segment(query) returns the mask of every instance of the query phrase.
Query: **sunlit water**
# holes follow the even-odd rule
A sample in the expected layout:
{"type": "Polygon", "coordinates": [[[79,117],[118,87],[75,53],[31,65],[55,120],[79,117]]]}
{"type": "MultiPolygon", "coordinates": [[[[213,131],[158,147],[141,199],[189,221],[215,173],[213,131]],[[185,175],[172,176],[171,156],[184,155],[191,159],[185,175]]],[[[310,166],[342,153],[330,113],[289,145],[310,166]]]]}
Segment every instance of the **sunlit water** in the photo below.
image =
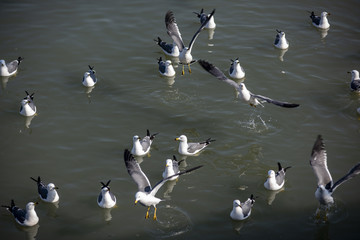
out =
{"type": "Polygon", "coordinates": [[[284,5],[283,1],[139,1],[122,2],[110,1],[0,1],[0,58],[10,61],[21,55],[24,59],[16,76],[1,79],[0,100],[1,137],[0,154],[1,164],[0,205],[8,205],[12,198],[22,208],[29,201],[38,201],[36,186],[30,178],[40,175],[45,182],[53,182],[59,187],[60,201],[58,206],[41,202],[36,208],[40,221],[34,228],[19,228],[6,209],[0,209],[1,239],[115,239],[121,238],[228,239],[248,238],[321,239],[357,239],[360,194],[359,179],[354,179],[339,187],[334,194],[337,207],[329,213],[326,222],[315,218],[319,205],[315,198],[316,180],[309,163],[310,152],[317,134],[323,134],[328,152],[329,167],[334,180],[340,179],[358,160],[360,124],[356,110],[360,104],[360,96],[349,91],[350,76],[347,72],[360,67],[358,1],[293,1],[284,5]],[[250,91],[284,101],[299,103],[300,108],[286,109],[267,104],[263,107],[253,108],[236,98],[234,89],[211,76],[197,64],[191,65],[192,73],[181,76],[181,65],[175,64],[177,75],[171,80],[159,76],[156,58],[165,57],[153,40],[158,36],[171,43],[165,29],[164,17],[167,10],[171,9],[175,15],[184,41],[187,46],[200,23],[193,12],[202,8],[208,13],[216,7],[215,20],[218,26],[213,33],[205,29],[194,44],[193,55],[196,59],[206,59],[228,74],[230,60],[238,57],[246,72],[245,83],[250,91]],[[201,141],[211,137],[217,140],[197,157],[187,157],[181,165],[183,169],[200,165],[204,167],[171,183],[166,183],[157,195],[165,200],[158,205],[158,222],[151,219],[145,220],[146,208],[134,204],[134,197],[137,187],[126,171],[123,159],[124,148],[131,148],[133,135],[145,136],[147,128],[153,133],[159,132],[152,147],[151,156],[140,159],[142,168],[153,184],[160,180],[166,159],[176,155],[178,159],[182,158],[177,152],[178,144],[173,138],[185,133],[191,141],[201,141]],[[268,169],[276,169],[278,160],[284,166],[293,166],[287,172],[287,180],[283,191],[269,192],[263,186],[268,169]],[[234,199],[246,200],[252,193],[257,197],[251,216],[245,222],[233,222],[229,216],[234,199]],[[110,180],[112,192],[117,196],[117,207],[110,210],[100,209],[95,203],[101,187],[100,181],[110,180]],[[34,92],[38,113],[34,118],[24,118],[19,114],[20,102],[26,91],[34,92]],[[309,10],[330,12],[330,30],[326,32],[317,31],[310,23],[309,10]],[[93,89],[85,89],[80,82],[89,64],[95,68],[99,82],[93,89]],[[272,46],[276,33],[275,28],[285,31],[291,47],[286,51],[279,51],[272,46]]]}

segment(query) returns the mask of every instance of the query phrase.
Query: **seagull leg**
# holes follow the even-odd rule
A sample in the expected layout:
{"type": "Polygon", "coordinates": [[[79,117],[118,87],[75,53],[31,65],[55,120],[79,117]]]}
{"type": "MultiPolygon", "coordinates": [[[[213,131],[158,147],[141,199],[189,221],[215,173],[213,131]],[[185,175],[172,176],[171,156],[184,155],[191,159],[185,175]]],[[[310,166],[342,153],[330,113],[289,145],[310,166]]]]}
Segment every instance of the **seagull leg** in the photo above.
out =
{"type": "Polygon", "coordinates": [[[146,219],[150,218],[149,217],[149,215],[150,205],[147,210],[147,212],[145,218],[146,219]]]}
{"type": "Polygon", "coordinates": [[[153,219],[156,220],[157,220],[156,212],[157,208],[155,206],[154,215],[153,219]]]}
{"type": "Polygon", "coordinates": [[[184,65],[182,65],[182,75],[184,75],[184,65]]]}
{"type": "Polygon", "coordinates": [[[190,63],[189,62],[188,67],[189,73],[191,73],[190,63]]]}

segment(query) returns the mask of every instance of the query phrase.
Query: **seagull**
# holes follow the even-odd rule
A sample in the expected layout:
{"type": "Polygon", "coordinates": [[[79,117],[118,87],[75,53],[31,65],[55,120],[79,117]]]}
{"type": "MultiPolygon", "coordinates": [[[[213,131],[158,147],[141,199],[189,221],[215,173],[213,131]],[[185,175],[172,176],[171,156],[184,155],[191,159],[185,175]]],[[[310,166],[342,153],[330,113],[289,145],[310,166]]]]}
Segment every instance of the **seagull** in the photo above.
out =
{"type": "Polygon", "coordinates": [[[173,44],[167,43],[161,40],[159,36],[158,39],[153,40],[161,47],[161,48],[166,55],[173,57],[179,57],[179,50],[178,46],[174,43],[173,44]]]}
{"type": "Polygon", "coordinates": [[[352,70],[351,72],[347,72],[352,74],[350,87],[352,91],[360,92],[360,81],[359,72],[356,70],[352,70]]]}
{"type": "Polygon", "coordinates": [[[237,58],[234,60],[230,59],[231,63],[230,69],[229,70],[229,74],[231,78],[236,79],[241,79],[245,77],[245,72],[242,66],[240,65],[239,58],[237,58]]]}
{"type": "Polygon", "coordinates": [[[85,72],[83,77],[82,84],[87,87],[92,87],[97,83],[97,79],[95,75],[94,65],[92,68],[90,65],[88,65],[89,69],[89,71],[85,72]]]}
{"type": "Polygon", "coordinates": [[[327,16],[331,14],[330,13],[324,12],[322,12],[320,17],[315,15],[313,11],[312,10],[310,17],[312,21],[312,24],[316,27],[320,29],[327,29],[331,26],[330,25],[328,21],[327,16]]]}
{"type": "Polygon", "coordinates": [[[251,210],[255,201],[254,197],[251,193],[250,199],[249,197],[244,203],[242,203],[238,200],[234,200],[233,203],[233,208],[230,214],[230,217],[234,220],[243,220],[247,219],[250,215],[251,214],[251,210]]]}
{"type": "Polygon", "coordinates": [[[20,113],[21,115],[26,116],[32,116],[36,114],[37,109],[33,101],[34,97],[34,93],[31,94],[31,95],[26,91],[24,92],[28,95],[21,101],[20,113]]]}
{"type": "Polygon", "coordinates": [[[256,107],[259,103],[263,107],[262,103],[266,102],[274,104],[281,107],[290,108],[298,107],[300,105],[298,104],[289,103],[285,102],[281,102],[261,95],[256,95],[250,92],[246,87],[244,83],[237,84],[237,83],[232,80],[228,79],[217,67],[203,60],[198,60],[199,64],[207,71],[214,76],[220,80],[225,82],[232,86],[237,90],[240,95],[241,99],[250,104],[250,106],[256,107]]]}
{"type": "Polygon", "coordinates": [[[124,154],[124,159],[127,170],[130,176],[131,176],[138,186],[138,191],[135,195],[135,205],[139,202],[144,206],[148,207],[147,212],[145,218],[149,218],[149,212],[151,205],[155,208],[153,220],[157,220],[156,211],[157,210],[156,205],[163,201],[155,196],[158,191],[164,184],[166,182],[176,176],[188,173],[201,167],[202,165],[183,171],[181,171],[175,174],[163,179],[156,184],[152,188],[147,176],[143,172],[140,167],[140,166],[128,149],[125,149],[124,154]]]}
{"type": "Polygon", "coordinates": [[[194,62],[191,52],[194,43],[196,39],[209,20],[213,15],[215,12],[215,8],[201,25],[200,27],[194,35],[190,42],[188,47],[185,47],[174,15],[172,11],[168,11],[166,14],[165,18],[165,22],[167,30],[168,35],[172,38],[174,42],[178,47],[180,52],[179,55],[179,60],[182,65],[183,63],[182,74],[183,76],[184,74],[184,64],[188,65],[189,71],[191,74],[190,64],[194,62]]]}
{"type": "Polygon", "coordinates": [[[59,187],[56,187],[53,183],[49,183],[46,187],[42,182],[40,177],[39,175],[37,179],[30,177],[31,179],[37,183],[38,191],[40,198],[45,202],[54,203],[59,201],[59,196],[56,190],[59,187]]]}
{"type": "MultiPolygon", "coordinates": [[[[210,18],[210,14],[206,14],[204,13],[204,9],[202,8],[200,12],[201,13],[193,12],[193,13],[197,15],[197,16],[200,20],[201,25],[202,24],[206,21],[209,16],[210,18]]],[[[216,28],[216,24],[214,20],[214,16],[211,16],[211,17],[207,23],[204,27],[204,28],[209,29],[214,29],[216,28]]]]}
{"type": "Polygon", "coordinates": [[[322,136],[319,134],[313,146],[310,160],[310,164],[313,169],[318,181],[318,186],[315,195],[316,199],[320,202],[321,205],[328,205],[334,203],[334,199],[333,199],[332,195],[336,188],[348,180],[354,177],[360,173],[360,163],[358,163],[353,167],[349,171],[347,174],[334,183],[331,176],[327,166],[327,155],[324,144],[322,136]]]}
{"type": "Polygon", "coordinates": [[[109,185],[111,181],[110,179],[105,185],[103,182],[100,182],[102,185],[101,191],[98,197],[97,201],[98,205],[102,208],[111,208],[115,206],[116,202],[116,198],[114,194],[110,192],[110,188],[109,185]]]}
{"type": "Polygon", "coordinates": [[[184,135],[182,135],[174,139],[177,141],[180,141],[178,151],[180,154],[188,156],[192,156],[198,153],[206,147],[212,142],[215,141],[210,138],[202,142],[192,143],[193,142],[188,143],[188,140],[186,136],[184,135]]]}
{"type": "Polygon", "coordinates": [[[169,60],[163,61],[161,57],[158,59],[159,71],[162,76],[168,77],[172,77],[175,76],[176,73],[172,64],[171,60],[169,60]]]}
{"type": "Polygon", "coordinates": [[[5,207],[8,211],[12,213],[15,218],[16,222],[22,226],[25,226],[30,227],[35,225],[38,223],[39,219],[35,211],[35,205],[39,204],[36,202],[31,202],[27,203],[26,208],[27,209],[22,209],[16,206],[15,205],[14,200],[11,200],[11,205],[9,206],[2,205],[2,207],[5,207]]]}
{"type": "Polygon", "coordinates": [[[180,176],[176,175],[174,175],[176,174],[180,172],[179,165],[184,160],[178,161],[177,160],[175,156],[173,154],[173,159],[168,159],[166,160],[166,164],[165,169],[162,175],[162,176],[164,179],[169,177],[172,176],[169,180],[171,181],[175,180],[180,176]]]}
{"type": "Polygon", "coordinates": [[[291,168],[290,166],[285,168],[284,169],[278,161],[278,169],[279,169],[275,174],[275,171],[271,170],[268,171],[268,176],[266,182],[264,183],[264,187],[269,190],[278,190],[282,188],[285,182],[285,173],[287,169],[291,168]]]}
{"type": "Polygon", "coordinates": [[[146,155],[149,151],[154,138],[159,133],[157,133],[150,135],[150,133],[148,129],[147,130],[147,134],[140,142],[140,137],[137,135],[133,136],[133,146],[131,152],[133,155],[138,156],[142,156],[146,155]]]}
{"type": "Polygon", "coordinates": [[[276,48],[284,50],[288,48],[289,47],[289,43],[286,38],[285,36],[285,32],[281,31],[277,29],[276,28],[277,33],[274,43],[274,45],[276,48]]]}
{"type": "Polygon", "coordinates": [[[6,64],[5,60],[0,60],[0,65],[1,63],[0,70],[0,76],[10,76],[14,75],[17,71],[20,64],[23,59],[22,57],[18,57],[18,59],[11,62],[7,64],[6,64]]]}

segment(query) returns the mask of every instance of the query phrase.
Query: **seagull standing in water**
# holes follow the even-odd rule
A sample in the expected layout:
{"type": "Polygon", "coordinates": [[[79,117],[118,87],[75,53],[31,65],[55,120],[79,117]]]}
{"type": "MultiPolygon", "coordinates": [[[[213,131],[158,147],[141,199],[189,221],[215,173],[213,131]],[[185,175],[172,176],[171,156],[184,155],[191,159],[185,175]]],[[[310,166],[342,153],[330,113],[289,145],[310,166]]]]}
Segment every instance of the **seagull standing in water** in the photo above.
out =
{"type": "Polygon", "coordinates": [[[231,78],[236,79],[241,79],[245,77],[245,72],[242,66],[240,65],[239,58],[237,58],[234,60],[230,59],[231,63],[231,65],[229,69],[229,74],[231,78]]]}
{"type": "Polygon", "coordinates": [[[35,205],[39,204],[36,201],[35,203],[31,202],[27,203],[26,208],[22,209],[16,206],[13,199],[12,201],[11,199],[11,205],[9,206],[2,205],[2,207],[5,207],[8,211],[12,213],[17,223],[21,225],[21,226],[25,226],[30,227],[36,225],[39,221],[39,219],[36,213],[35,209],[35,205]]]}
{"type": "Polygon", "coordinates": [[[208,146],[211,142],[216,141],[209,138],[202,142],[198,142],[194,143],[192,142],[188,142],[188,140],[186,136],[184,135],[182,135],[174,139],[177,141],[180,141],[178,151],[180,154],[188,156],[192,156],[195,155],[208,146]]]}
{"type": "Polygon", "coordinates": [[[157,133],[150,135],[150,133],[148,129],[147,130],[147,135],[142,139],[137,135],[136,134],[133,138],[133,146],[131,152],[133,155],[138,156],[143,156],[147,154],[150,150],[151,145],[153,141],[153,140],[158,133],[157,133]]]}
{"type": "Polygon", "coordinates": [[[347,72],[352,74],[351,80],[350,87],[352,91],[360,92],[360,81],[359,72],[356,70],[352,70],[351,72],[347,72]]]}
{"type": "Polygon", "coordinates": [[[290,168],[290,167],[283,168],[279,162],[278,163],[278,170],[275,174],[275,171],[271,170],[268,171],[268,177],[265,183],[264,182],[264,187],[269,190],[273,190],[275,191],[280,189],[284,186],[285,180],[285,174],[286,170],[290,168]]]}
{"type": "Polygon", "coordinates": [[[166,182],[176,176],[188,173],[201,167],[202,165],[183,171],[181,171],[175,174],[163,179],[156,184],[152,188],[150,182],[147,177],[143,172],[140,167],[140,166],[128,149],[125,149],[124,154],[124,159],[127,170],[130,176],[131,176],[138,186],[138,191],[135,195],[135,204],[139,203],[138,202],[144,206],[148,207],[147,212],[145,218],[149,218],[149,211],[151,206],[153,206],[155,210],[154,211],[154,215],[153,219],[155,220],[157,219],[156,212],[157,210],[156,205],[163,201],[155,196],[158,191],[164,184],[166,182]]]}
{"type": "Polygon", "coordinates": [[[38,191],[38,193],[42,201],[43,200],[45,202],[54,203],[59,201],[59,196],[56,190],[59,187],[57,187],[52,183],[50,183],[45,186],[42,182],[40,177],[39,175],[37,179],[30,177],[31,179],[37,183],[38,191]]]}
{"type": "Polygon", "coordinates": [[[251,212],[251,210],[255,201],[254,196],[252,195],[243,203],[242,203],[238,200],[234,200],[233,203],[233,208],[230,214],[230,216],[233,220],[237,220],[237,221],[246,219],[250,216],[251,212]]]}
{"type": "Polygon", "coordinates": [[[328,20],[327,17],[331,13],[323,12],[322,12],[320,17],[315,15],[313,11],[312,10],[310,17],[312,21],[312,24],[316,27],[320,29],[326,29],[330,28],[330,25],[328,20]]]}
{"type": "Polygon", "coordinates": [[[21,104],[20,111],[19,111],[21,115],[26,116],[31,116],[35,115],[37,110],[35,105],[33,101],[34,97],[34,93],[31,94],[31,95],[26,91],[24,92],[28,95],[21,101],[21,104]]]}
{"type": "MultiPolygon", "coordinates": [[[[201,24],[203,24],[206,20],[207,22],[207,18],[211,15],[210,14],[206,14],[204,13],[204,9],[202,8],[200,12],[201,13],[194,12],[192,13],[196,14],[199,19],[201,24]]],[[[211,17],[207,23],[204,27],[206,29],[214,29],[216,28],[216,24],[214,20],[214,16],[211,16],[211,17]]]]}
{"type": "Polygon", "coordinates": [[[158,60],[159,71],[161,75],[167,77],[171,77],[175,76],[176,73],[172,64],[171,60],[169,60],[163,61],[161,57],[158,60]]]}
{"type": "Polygon", "coordinates": [[[281,31],[276,29],[277,33],[274,43],[274,45],[276,48],[284,50],[288,48],[289,47],[289,43],[286,38],[285,36],[285,32],[281,31]]]}
{"type": "Polygon", "coordinates": [[[232,80],[228,79],[222,72],[222,71],[215,66],[203,60],[198,60],[199,64],[207,71],[214,76],[220,80],[234,87],[240,95],[241,99],[250,104],[250,106],[256,107],[258,105],[264,106],[261,104],[265,102],[271,103],[278,106],[288,108],[294,108],[299,106],[299,104],[296,104],[278,101],[261,95],[257,95],[250,92],[246,87],[244,83],[237,84],[237,83],[232,80]]]}
{"type": "Polygon", "coordinates": [[[317,184],[318,186],[315,195],[316,199],[320,202],[321,205],[330,205],[334,203],[334,199],[333,199],[332,195],[336,188],[340,186],[341,184],[354,177],[360,173],[360,163],[356,164],[355,166],[351,168],[347,174],[334,183],[330,173],[327,166],[327,154],[325,149],[325,145],[323,139],[319,134],[313,146],[310,160],[310,164],[318,180],[317,184]]]}
{"type": "Polygon", "coordinates": [[[201,25],[191,40],[188,47],[185,47],[174,15],[172,11],[168,11],[166,14],[165,19],[165,23],[167,30],[168,35],[172,38],[174,42],[178,47],[180,52],[179,56],[179,60],[182,65],[183,63],[182,71],[182,75],[184,75],[184,64],[188,65],[189,70],[190,74],[191,72],[190,64],[194,62],[191,52],[195,41],[198,36],[215,12],[215,8],[201,25]]]}
{"type": "Polygon", "coordinates": [[[158,38],[154,40],[161,48],[165,54],[171,57],[179,57],[179,50],[178,46],[174,43],[167,43],[163,41],[162,41],[159,36],[158,38]]]}
{"type": "Polygon", "coordinates": [[[88,65],[89,69],[89,71],[85,72],[83,77],[82,84],[87,87],[92,87],[97,83],[97,79],[95,75],[95,71],[93,66],[92,68],[90,65],[88,65]]]}
{"type": "Polygon", "coordinates": [[[110,188],[109,185],[111,181],[110,179],[106,184],[102,182],[100,182],[102,186],[101,189],[101,191],[97,199],[97,204],[98,202],[99,207],[104,208],[111,208],[115,206],[116,202],[116,198],[114,194],[110,192],[110,188]]]}
{"type": "Polygon", "coordinates": [[[20,63],[23,59],[22,57],[18,57],[18,59],[11,62],[7,64],[5,61],[6,60],[0,60],[0,76],[10,76],[14,75],[17,71],[20,64],[20,63]]]}

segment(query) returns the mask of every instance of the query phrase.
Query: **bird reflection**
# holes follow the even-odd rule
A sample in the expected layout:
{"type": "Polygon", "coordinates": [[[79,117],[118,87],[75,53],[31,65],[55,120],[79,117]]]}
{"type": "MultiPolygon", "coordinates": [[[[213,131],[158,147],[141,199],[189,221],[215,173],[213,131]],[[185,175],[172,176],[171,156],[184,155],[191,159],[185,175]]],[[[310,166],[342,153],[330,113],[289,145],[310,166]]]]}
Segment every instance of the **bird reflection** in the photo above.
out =
{"type": "Polygon", "coordinates": [[[36,115],[30,116],[25,117],[25,124],[26,128],[30,128],[31,123],[32,119],[38,114],[34,114],[36,115]]]}
{"type": "Polygon", "coordinates": [[[274,191],[268,191],[268,196],[267,201],[268,199],[268,205],[271,205],[275,199],[277,194],[285,190],[283,189],[285,188],[281,188],[281,189],[274,191]]]}
{"type": "Polygon", "coordinates": [[[39,224],[33,225],[35,226],[28,227],[24,227],[17,224],[16,225],[17,229],[18,229],[26,234],[26,239],[30,240],[34,240],[38,238],[37,237],[38,230],[40,226],[39,224]]]}
{"type": "Polygon", "coordinates": [[[243,221],[232,221],[232,225],[234,230],[239,234],[240,234],[240,232],[244,226],[245,222],[243,221]]]}
{"type": "Polygon", "coordinates": [[[164,194],[164,198],[168,199],[169,201],[171,198],[170,193],[172,193],[173,189],[175,186],[178,180],[177,178],[176,180],[168,181],[165,185],[166,190],[165,190],[164,194]]]}
{"type": "Polygon", "coordinates": [[[208,31],[208,39],[211,40],[213,39],[215,31],[215,29],[207,29],[208,31]]]}
{"type": "Polygon", "coordinates": [[[278,49],[279,55],[278,54],[279,60],[283,62],[284,61],[284,57],[285,53],[289,50],[287,49],[278,49]]]}
{"type": "Polygon", "coordinates": [[[330,29],[318,29],[318,30],[320,34],[320,36],[322,40],[328,35],[328,30],[330,29]]]}
{"type": "Polygon", "coordinates": [[[9,79],[9,76],[3,76],[1,77],[2,83],[2,89],[4,90],[5,89],[9,79]]]}
{"type": "Polygon", "coordinates": [[[112,219],[111,210],[114,208],[104,208],[103,210],[102,208],[103,216],[104,220],[107,222],[111,221],[112,219]]]}

